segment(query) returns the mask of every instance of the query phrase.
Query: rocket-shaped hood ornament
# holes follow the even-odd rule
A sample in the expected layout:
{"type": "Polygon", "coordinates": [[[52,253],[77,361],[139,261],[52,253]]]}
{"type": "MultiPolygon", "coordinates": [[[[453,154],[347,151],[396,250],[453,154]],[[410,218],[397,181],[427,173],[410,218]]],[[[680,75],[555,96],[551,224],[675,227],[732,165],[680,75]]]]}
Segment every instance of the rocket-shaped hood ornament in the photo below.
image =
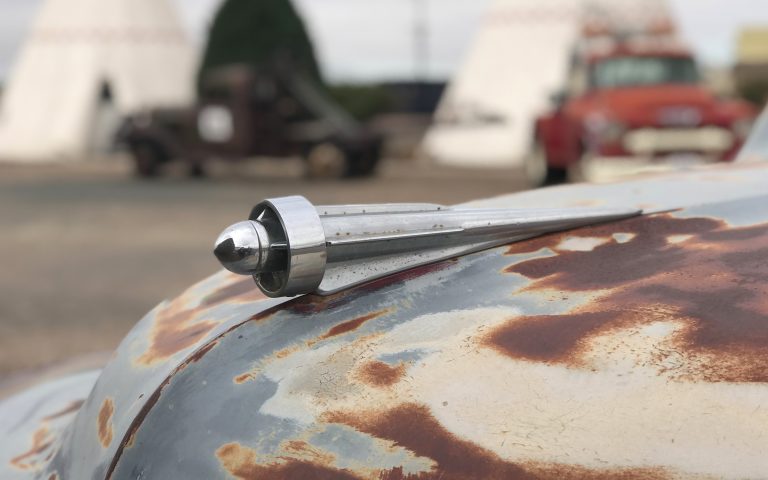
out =
{"type": "Polygon", "coordinates": [[[217,240],[214,253],[225,268],[234,273],[253,276],[258,287],[267,295],[273,297],[293,296],[310,293],[330,294],[345,288],[417,266],[553,232],[635,216],[641,212],[631,209],[580,208],[576,209],[488,209],[452,208],[429,204],[392,204],[315,206],[301,195],[265,200],[254,208],[248,221],[238,223],[226,229],[217,240]]]}

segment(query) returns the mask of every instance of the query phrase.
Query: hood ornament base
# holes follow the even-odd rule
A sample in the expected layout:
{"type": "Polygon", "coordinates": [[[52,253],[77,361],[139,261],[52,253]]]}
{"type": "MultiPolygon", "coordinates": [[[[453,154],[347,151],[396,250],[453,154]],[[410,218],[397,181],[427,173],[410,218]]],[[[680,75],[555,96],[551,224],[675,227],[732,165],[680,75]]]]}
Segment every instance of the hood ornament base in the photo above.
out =
{"type": "Polygon", "coordinates": [[[530,238],[544,234],[638,215],[640,211],[631,209],[589,208],[559,209],[486,209],[452,208],[430,204],[392,204],[316,206],[300,195],[265,200],[253,209],[248,221],[238,223],[226,229],[217,240],[214,253],[225,268],[234,273],[253,276],[258,287],[269,297],[295,296],[314,292],[324,295],[335,293],[346,288],[414,267],[530,238]]]}

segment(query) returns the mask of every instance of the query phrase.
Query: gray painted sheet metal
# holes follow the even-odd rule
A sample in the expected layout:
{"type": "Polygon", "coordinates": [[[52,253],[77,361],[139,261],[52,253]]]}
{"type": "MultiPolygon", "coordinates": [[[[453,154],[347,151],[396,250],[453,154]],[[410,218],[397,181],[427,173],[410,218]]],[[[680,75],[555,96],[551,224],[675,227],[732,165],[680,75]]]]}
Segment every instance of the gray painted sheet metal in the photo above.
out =
{"type": "Polygon", "coordinates": [[[75,416],[88,397],[90,391],[100,374],[98,370],[67,377],[40,385],[0,403],[0,465],[0,476],[4,479],[25,479],[32,478],[49,463],[51,452],[61,448],[68,448],[72,443],[72,431],[70,427],[75,416]]]}
{"type": "MultiPolygon", "coordinates": [[[[304,296],[281,304],[253,289],[251,280],[220,273],[157,308],[130,332],[72,422],[56,429],[62,448],[47,446],[32,470],[9,461],[29,451],[42,417],[31,417],[3,445],[0,478],[758,478],[768,470],[768,168],[744,166],[721,174],[698,173],[689,189],[684,179],[550,190],[554,199],[541,205],[537,192],[477,203],[498,206],[545,206],[572,203],[642,207],[651,202],[661,210],[689,205],[712,204],[529,240],[402,273],[328,297],[304,296]]],[[[72,381],[86,390],[92,380],[72,381]]]]}

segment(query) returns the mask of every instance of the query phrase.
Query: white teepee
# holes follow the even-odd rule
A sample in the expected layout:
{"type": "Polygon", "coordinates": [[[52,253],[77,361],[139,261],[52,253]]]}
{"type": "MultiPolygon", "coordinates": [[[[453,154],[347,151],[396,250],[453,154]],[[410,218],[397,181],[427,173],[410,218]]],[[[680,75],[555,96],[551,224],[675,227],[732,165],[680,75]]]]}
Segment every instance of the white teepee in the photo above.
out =
{"type": "Polygon", "coordinates": [[[427,133],[423,148],[427,155],[440,164],[479,167],[511,167],[520,165],[531,143],[533,122],[536,115],[547,110],[550,96],[562,87],[566,79],[569,62],[582,29],[582,23],[597,12],[613,24],[642,24],[642,18],[668,17],[670,13],[665,0],[494,0],[465,63],[452,80],[440,104],[433,125],[427,133]]]}
{"type": "Polygon", "coordinates": [[[175,11],[167,0],[45,0],[10,77],[8,86],[0,104],[0,159],[18,161],[44,161],[82,158],[92,152],[96,144],[111,136],[121,117],[146,107],[182,105],[192,101],[196,53],[177,19],[175,11]]]}

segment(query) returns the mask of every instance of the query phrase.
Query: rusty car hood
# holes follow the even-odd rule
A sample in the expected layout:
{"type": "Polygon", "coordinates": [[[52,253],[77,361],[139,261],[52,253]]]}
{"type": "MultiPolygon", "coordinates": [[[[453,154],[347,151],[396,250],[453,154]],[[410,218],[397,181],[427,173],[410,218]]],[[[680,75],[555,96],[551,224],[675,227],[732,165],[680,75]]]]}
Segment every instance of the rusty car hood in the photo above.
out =
{"type": "Polygon", "coordinates": [[[633,206],[647,210],[642,217],[554,234],[414,269],[327,297],[309,295],[289,300],[264,298],[249,280],[220,272],[147,314],[124,340],[101,375],[91,373],[45,385],[0,404],[0,479],[247,478],[437,479],[596,478],[762,478],[768,470],[768,238],[768,165],[736,165],[607,185],[578,185],[522,193],[466,204],[473,206],[633,206]]]}

